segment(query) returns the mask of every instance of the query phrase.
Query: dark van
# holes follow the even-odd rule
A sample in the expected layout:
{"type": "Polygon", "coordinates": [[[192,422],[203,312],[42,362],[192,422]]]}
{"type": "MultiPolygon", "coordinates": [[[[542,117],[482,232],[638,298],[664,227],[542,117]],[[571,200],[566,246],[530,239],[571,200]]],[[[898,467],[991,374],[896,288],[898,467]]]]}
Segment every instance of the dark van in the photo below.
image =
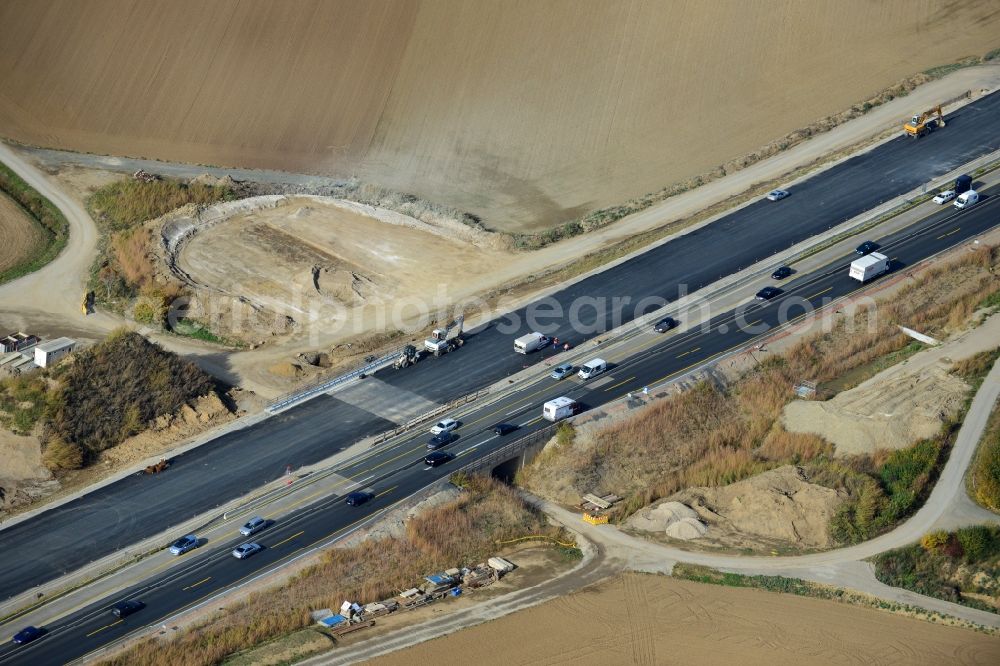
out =
{"type": "Polygon", "coordinates": [[[958,195],[970,190],[972,186],[972,178],[968,175],[962,175],[956,178],[954,189],[958,195]]]}

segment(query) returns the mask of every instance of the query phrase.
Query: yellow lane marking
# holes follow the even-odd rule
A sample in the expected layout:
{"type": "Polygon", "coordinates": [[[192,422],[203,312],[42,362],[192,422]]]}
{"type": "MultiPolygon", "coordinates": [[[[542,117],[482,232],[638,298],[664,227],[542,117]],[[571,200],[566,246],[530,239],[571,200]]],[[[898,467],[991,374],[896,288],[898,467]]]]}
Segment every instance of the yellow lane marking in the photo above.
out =
{"type": "Polygon", "coordinates": [[[677,356],[677,358],[681,358],[690,354],[692,354],[700,350],[700,346],[695,348],[691,349],[677,356]]]}
{"type": "Polygon", "coordinates": [[[827,288],[810,296],[806,297],[806,300],[810,300],[828,292],[832,290],[832,286],[831,286],[827,288]]]}
{"type": "Polygon", "coordinates": [[[632,376],[603,390],[610,391],[617,387],[627,383],[635,379],[635,376],[632,376]]]}
{"type": "Polygon", "coordinates": [[[208,581],[211,580],[211,575],[201,580],[186,587],[182,588],[182,591],[184,591],[195,588],[195,587],[199,586],[208,581]]]}
{"type": "Polygon", "coordinates": [[[277,543],[272,545],[271,548],[273,548],[283,544],[304,534],[304,530],[303,530],[277,543]]]}
{"type": "Polygon", "coordinates": [[[939,240],[951,235],[960,231],[960,227],[958,227],[953,230],[947,233],[941,235],[936,238],[939,240]]]}
{"type": "Polygon", "coordinates": [[[752,327],[763,322],[762,318],[750,323],[746,325],[749,327],[752,327]]]}
{"type": "Polygon", "coordinates": [[[375,496],[377,498],[387,494],[393,491],[398,486],[394,486],[380,493],[375,496]]]}
{"type": "Polygon", "coordinates": [[[90,633],[86,634],[86,637],[90,637],[95,635],[109,628],[118,625],[124,621],[120,618],[119,620],[110,624],[104,626],[90,633]]]}
{"type": "Polygon", "coordinates": [[[408,450],[381,463],[365,470],[362,473],[374,471],[374,470],[384,466],[401,458],[409,455],[413,455],[424,448],[422,445],[420,448],[408,450]]]}
{"type": "Polygon", "coordinates": [[[525,423],[524,426],[525,427],[532,425],[535,423],[539,422],[544,417],[539,416],[525,423]]]}

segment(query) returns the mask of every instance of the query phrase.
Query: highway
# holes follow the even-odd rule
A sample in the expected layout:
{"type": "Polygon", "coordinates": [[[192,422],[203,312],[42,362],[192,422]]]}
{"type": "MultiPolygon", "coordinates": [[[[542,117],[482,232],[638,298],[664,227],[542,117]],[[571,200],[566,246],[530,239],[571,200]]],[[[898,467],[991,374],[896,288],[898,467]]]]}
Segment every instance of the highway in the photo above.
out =
{"type": "MultiPolygon", "coordinates": [[[[22,648],[6,644],[0,648],[0,663],[53,663],[70,661],[145,626],[157,626],[168,617],[284,563],[308,549],[351,531],[398,501],[439,480],[468,460],[496,449],[509,441],[547,425],[540,417],[542,402],[562,394],[573,397],[592,408],[675,376],[692,367],[751,343],[754,339],[807,309],[819,307],[864,288],[846,275],[853,254],[782,285],[783,293],[771,301],[750,303],[712,318],[709,324],[665,335],[644,331],[624,350],[606,357],[612,364],[608,374],[584,383],[576,377],[558,381],[543,377],[489,405],[472,405],[466,413],[460,413],[459,439],[447,448],[457,459],[438,468],[428,468],[422,464],[427,432],[412,433],[340,469],[339,474],[358,481],[375,496],[361,507],[346,506],[342,497],[326,497],[283,518],[253,539],[263,544],[266,550],[246,560],[237,560],[229,554],[233,546],[246,540],[234,531],[225,543],[207,543],[180,558],[183,565],[149,573],[149,578],[140,585],[46,626],[46,636],[22,648]],[[125,598],[141,600],[147,608],[121,622],[109,615],[110,605],[125,598]],[[500,420],[522,426],[517,433],[498,438],[488,428],[500,420]]],[[[965,212],[946,206],[915,225],[885,238],[874,238],[892,260],[895,273],[931,255],[964,242],[996,226],[1000,220],[1000,188],[991,189],[981,204],[965,212]]],[[[382,382],[407,375],[407,370],[380,373],[382,382]]],[[[325,399],[309,403],[325,404],[325,399]]]]}
{"type": "MultiPolygon", "coordinates": [[[[318,397],[264,422],[218,438],[178,458],[168,474],[156,479],[128,478],[0,531],[0,546],[9,565],[0,569],[0,598],[8,598],[206,511],[280,476],[289,464],[296,468],[313,464],[369,435],[389,429],[396,424],[332,396],[318,397]]],[[[982,155],[1000,149],[1000,93],[978,99],[948,117],[947,129],[916,141],[902,137],[839,164],[788,189],[792,195],[781,202],[758,201],[697,230],[677,238],[555,293],[551,299],[568,312],[572,302],[591,298],[598,306],[617,297],[632,305],[645,298],[675,299],[824,231],[982,155]]],[[[461,351],[396,373],[379,372],[381,381],[442,404],[521,370],[524,358],[510,352],[512,338],[531,329],[524,308],[474,331],[461,351]],[[521,323],[508,330],[502,325],[514,319],[521,323]]],[[[589,331],[573,331],[565,318],[550,320],[548,331],[575,344],[634,318],[637,313],[627,307],[620,312],[598,307],[581,309],[578,319],[589,331]]]]}

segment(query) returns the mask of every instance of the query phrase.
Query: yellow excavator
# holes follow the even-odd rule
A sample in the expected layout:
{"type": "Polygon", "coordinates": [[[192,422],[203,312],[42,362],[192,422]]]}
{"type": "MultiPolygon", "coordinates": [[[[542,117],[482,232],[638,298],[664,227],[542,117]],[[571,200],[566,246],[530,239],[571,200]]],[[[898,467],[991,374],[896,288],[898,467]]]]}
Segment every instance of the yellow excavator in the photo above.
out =
{"type": "Polygon", "coordinates": [[[910,121],[904,125],[904,133],[913,138],[919,138],[945,125],[941,106],[936,106],[922,113],[914,115],[910,121]]]}

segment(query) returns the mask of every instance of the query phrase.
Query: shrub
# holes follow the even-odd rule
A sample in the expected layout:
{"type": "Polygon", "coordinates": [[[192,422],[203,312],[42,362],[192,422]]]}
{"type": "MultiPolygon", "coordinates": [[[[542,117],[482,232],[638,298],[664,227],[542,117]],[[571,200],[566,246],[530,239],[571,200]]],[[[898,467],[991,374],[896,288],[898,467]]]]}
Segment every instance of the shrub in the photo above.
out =
{"type": "Polygon", "coordinates": [[[993,531],[983,524],[959,529],[956,534],[957,540],[962,547],[966,560],[973,563],[981,561],[993,553],[995,547],[993,531]]]}
{"type": "Polygon", "coordinates": [[[920,543],[924,550],[930,551],[934,551],[947,544],[951,538],[948,532],[942,530],[925,534],[921,539],[920,543]]]}
{"type": "Polygon", "coordinates": [[[83,452],[78,445],[65,442],[62,438],[53,438],[47,444],[43,453],[43,464],[52,471],[71,470],[80,468],[83,464],[83,452]]]}
{"type": "Polygon", "coordinates": [[[568,447],[572,446],[576,436],[575,430],[571,422],[563,421],[558,426],[556,430],[556,441],[558,446],[563,447],[568,447]]]}

